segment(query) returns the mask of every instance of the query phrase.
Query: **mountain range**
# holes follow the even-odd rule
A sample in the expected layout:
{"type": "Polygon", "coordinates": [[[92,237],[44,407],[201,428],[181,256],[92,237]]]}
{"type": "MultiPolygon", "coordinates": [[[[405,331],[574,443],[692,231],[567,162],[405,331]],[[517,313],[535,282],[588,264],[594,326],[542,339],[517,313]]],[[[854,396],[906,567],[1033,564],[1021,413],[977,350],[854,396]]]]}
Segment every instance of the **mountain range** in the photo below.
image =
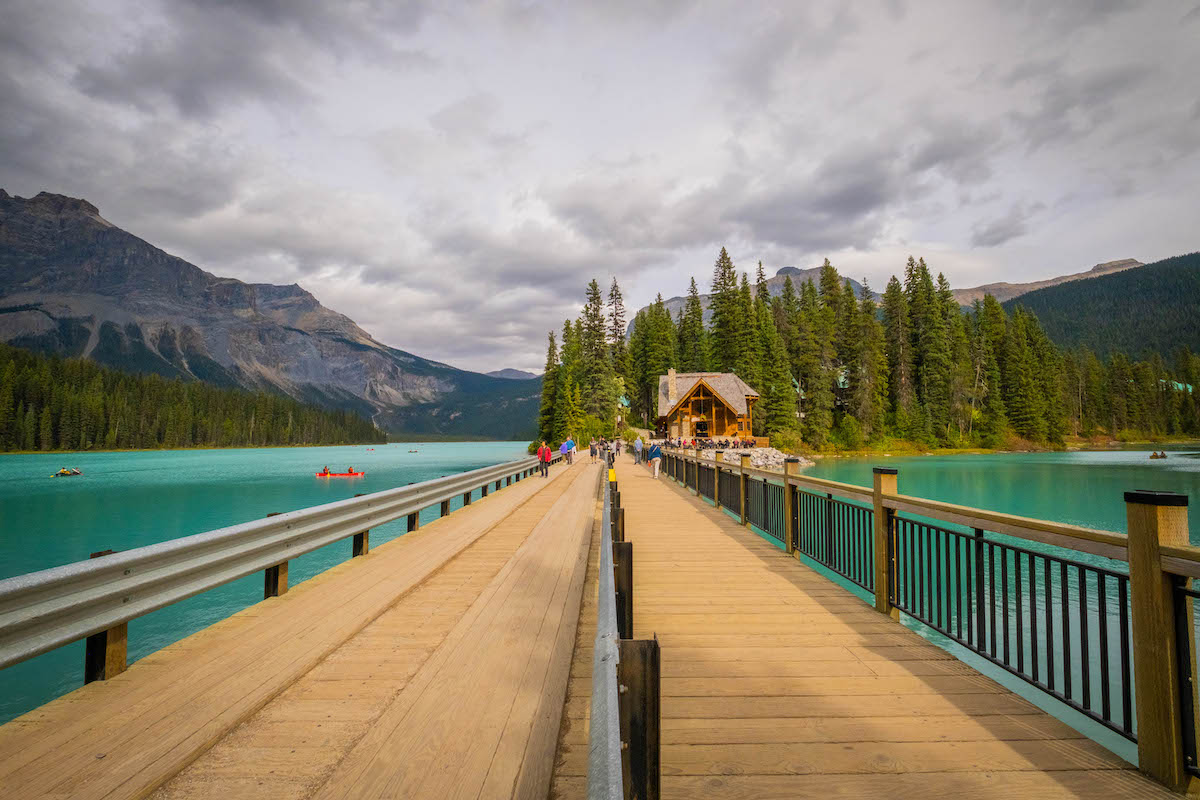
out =
{"type": "Polygon", "coordinates": [[[1021,306],[1035,313],[1051,340],[1065,348],[1086,347],[1103,357],[1119,351],[1137,359],[1155,353],[1171,359],[1179,347],[1188,347],[1193,353],[1200,352],[1200,256],[1199,252],[1169,258],[1133,269],[1117,270],[1086,280],[1071,280],[1023,294],[1003,303],[1007,310],[1021,306]]]}
{"type": "Polygon", "coordinates": [[[485,375],[459,369],[379,343],[346,316],[325,307],[298,285],[253,284],[213,275],[107,222],[88,201],[44,192],[32,198],[13,197],[0,188],[0,341],[36,350],[86,358],[121,369],[230,386],[274,390],[317,405],[357,410],[393,434],[526,439],[534,434],[541,382],[485,375]]]}

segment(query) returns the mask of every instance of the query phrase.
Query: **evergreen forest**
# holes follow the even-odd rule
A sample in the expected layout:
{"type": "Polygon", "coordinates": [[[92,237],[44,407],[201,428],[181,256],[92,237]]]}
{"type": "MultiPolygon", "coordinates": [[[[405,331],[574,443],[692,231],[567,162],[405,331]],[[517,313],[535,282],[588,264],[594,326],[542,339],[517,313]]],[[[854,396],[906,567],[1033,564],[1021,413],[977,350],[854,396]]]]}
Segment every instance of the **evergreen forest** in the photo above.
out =
{"type": "Polygon", "coordinates": [[[1167,259],[1130,270],[1086,280],[1074,281],[1024,294],[1003,304],[1006,309],[1024,308],[1036,314],[1053,342],[1069,348],[1088,348],[1103,358],[1120,351],[1139,358],[1152,353],[1172,354],[1181,346],[1200,352],[1200,252],[1167,259]]]}
{"type": "Polygon", "coordinates": [[[621,292],[614,279],[606,304],[596,281],[590,283],[583,315],[563,324],[560,341],[550,332],[539,421],[539,438],[556,443],[570,434],[582,437],[612,432],[619,395],[629,398],[629,419],[654,428],[659,378],[670,366],[681,372],[735,372],[761,394],[754,416],[754,431],[785,447],[856,449],[867,446],[895,446],[900,439],[922,447],[1060,447],[1068,436],[1131,439],[1200,434],[1200,405],[1190,388],[1200,383],[1200,356],[1181,346],[1168,359],[1156,353],[1137,361],[1116,350],[1101,356],[1086,347],[1063,349],[1054,344],[1034,313],[1020,305],[1008,311],[990,295],[967,310],[959,307],[943,274],[933,275],[925,260],[909,258],[901,278],[893,275],[878,302],[864,280],[860,296],[826,259],[818,280],[794,285],[789,277],[780,296],[770,296],[761,262],[753,283],[722,248],[713,269],[710,293],[711,321],[705,325],[699,289],[693,278],[685,305],[673,319],[660,296],[636,316],[627,342],[621,292]]]}
{"type": "Polygon", "coordinates": [[[196,446],[237,447],[297,445],[326,445],[385,442],[385,434],[367,420],[349,411],[320,409],[277,394],[220,388],[199,382],[188,382],[122,372],[81,359],[62,359],[0,344],[0,451],[183,448],[196,446]]]}

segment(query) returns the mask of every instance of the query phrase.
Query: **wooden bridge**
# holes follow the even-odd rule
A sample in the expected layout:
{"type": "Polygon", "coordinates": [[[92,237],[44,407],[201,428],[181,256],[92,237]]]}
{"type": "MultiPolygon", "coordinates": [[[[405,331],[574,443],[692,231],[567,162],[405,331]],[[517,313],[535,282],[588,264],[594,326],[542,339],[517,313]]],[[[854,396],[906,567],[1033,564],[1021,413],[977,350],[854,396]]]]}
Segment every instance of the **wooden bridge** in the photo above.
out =
{"type": "MultiPolygon", "coordinates": [[[[1125,668],[1091,675],[1092,693],[1078,695],[1091,660],[1077,646],[1100,637],[1115,654],[1123,635],[1092,630],[1073,640],[1066,605],[1078,591],[1085,613],[1107,590],[1091,578],[1027,584],[1054,556],[1023,550],[1014,558],[968,541],[989,576],[1005,568],[1002,647],[997,650],[995,604],[987,620],[955,606],[954,593],[981,598],[984,580],[968,585],[948,558],[958,544],[943,527],[915,533],[898,511],[913,505],[884,480],[871,490],[730,466],[723,471],[676,452],[659,480],[626,457],[617,463],[612,525],[607,525],[608,472],[598,465],[555,466],[544,480],[525,464],[461,509],[423,526],[409,513],[411,532],[373,550],[358,533],[354,552],[363,554],[287,591],[285,561],[276,595],[123,669],[123,629],[108,629],[108,675],[0,727],[0,796],[18,798],[546,798],[633,796],[679,798],[908,797],[1169,797],[1175,795],[1108,750],[901,624],[899,608],[988,656],[1035,687],[1111,730],[1137,732],[1145,763],[1150,723],[1134,724],[1129,705],[1147,703],[1125,668]],[[617,793],[596,772],[604,754],[592,717],[606,662],[599,656],[605,620],[606,547],[617,553],[615,605],[624,637],[658,642],[657,694],[622,674],[617,793]],[[913,581],[907,557],[927,546],[946,554],[945,568],[913,581]],[[1048,680],[1056,649],[1036,645],[1054,632],[1078,648],[1048,680]],[[875,560],[871,548],[880,508],[890,559],[875,560]],[[887,587],[882,610],[866,590],[877,575],[887,587]],[[1065,621],[1029,631],[1029,622],[1061,612],[1065,621]],[[628,694],[659,713],[630,712],[628,694]],[[832,582],[817,561],[849,579],[832,582]],[[960,629],[974,619],[980,633],[960,629]]],[[[1168,719],[1174,773],[1143,763],[1143,770],[1180,791],[1190,788],[1194,717],[1189,634],[1175,625],[1168,632],[1168,684],[1152,689],[1168,719]]],[[[1139,625],[1141,563],[1129,544],[1133,581],[1113,583],[1118,602],[1098,613],[1107,632],[1110,609],[1120,625],[1139,625]]],[[[1179,524],[1169,500],[1146,523],[1163,546],[1153,558],[1187,574],[1189,550],[1166,540],[1179,524]]],[[[1167,613],[1190,618],[1191,583],[1161,572],[1167,613]]],[[[0,581],[0,648],[14,623],[20,587],[0,581]]],[[[413,489],[385,512],[393,519],[435,496],[413,489]]],[[[932,503],[922,511],[961,525],[968,510],[932,503]]],[[[1126,544],[1091,531],[1078,534],[1091,551],[1126,544]]],[[[1020,519],[970,518],[1011,535],[1020,519]]],[[[1038,542],[1065,535],[1069,528],[1042,522],[1038,542]]],[[[260,530],[300,530],[312,514],[260,530]]],[[[1153,675],[1154,661],[1137,660],[1138,675],[1153,675]]],[[[365,498],[346,507],[366,515],[365,498]]]]}

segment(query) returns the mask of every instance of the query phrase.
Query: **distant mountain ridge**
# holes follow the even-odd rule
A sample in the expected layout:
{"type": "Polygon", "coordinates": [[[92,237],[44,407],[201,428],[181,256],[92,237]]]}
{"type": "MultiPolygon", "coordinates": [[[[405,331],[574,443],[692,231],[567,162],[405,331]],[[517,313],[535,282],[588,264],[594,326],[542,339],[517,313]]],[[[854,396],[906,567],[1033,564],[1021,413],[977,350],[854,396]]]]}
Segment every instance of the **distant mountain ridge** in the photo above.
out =
{"type": "Polygon", "coordinates": [[[484,373],[488,376],[510,380],[528,380],[540,378],[540,375],[521,370],[509,368],[484,373]]]}
{"type": "Polygon", "coordinates": [[[541,383],[509,380],[465,371],[381,344],[345,316],[326,308],[299,285],[252,284],[215,276],[112,225],[88,201],[44,192],[32,198],[13,197],[0,188],[0,341],[41,351],[86,357],[120,369],[257,389],[273,389],[305,401],[360,411],[395,433],[406,433],[404,409],[420,406],[430,418],[420,423],[421,434],[522,439],[533,435],[541,383]],[[453,408],[442,414],[441,401],[452,397],[453,408]]]}
{"type": "MultiPolygon", "coordinates": [[[[782,294],[786,281],[790,277],[798,295],[802,284],[810,279],[816,284],[819,280],[821,267],[803,269],[792,266],[786,266],[779,269],[774,276],[768,278],[766,282],[769,294],[774,297],[782,294]]],[[[686,296],[677,296],[664,300],[664,304],[674,320],[678,313],[686,304],[686,296]]],[[[703,309],[704,325],[711,324],[711,311],[709,307],[710,294],[700,294],[700,299],[703,309]]],[[[859,282],[848,279],[857,296],[861,298],[863,294],[863,287],[859,282]]],[[[627,337],[632,331],[632,318],[627,326],[627,337]]],[[[650,306],[646,306],[638,311],[645,311],[650,306]]]]}
{"type": "Polygon", "coordinates": [[[1103,357],[1115,352],[1123,352],[1136,359],[1155,352],[1170,360],[1177,348],[1184,346],[1200,353],[1200,256],[1199,252],[1174,257],[1132,269],[1119,270],[1088,280],[1075,280],[1027,293],[1002,303],[1008,311],[1021,306],[1034,312],[1052,341],[1065,348],[1086,347],[1103,357]]]}
{"type": "Polygon", "coordinates": [[[1051,287],[1074,281],[1085,280],[1144,266],[1142,262],[1132,259],[1124,259],[1098,264],[1086,271],[1033,282],[1017,284],[998,282],[970,288],[953,290],[954,298],[963,306],[970,306],[977,300],[982,301],[985,295],[989,294],[1002,303],[1033,291],[1051,287]]]}

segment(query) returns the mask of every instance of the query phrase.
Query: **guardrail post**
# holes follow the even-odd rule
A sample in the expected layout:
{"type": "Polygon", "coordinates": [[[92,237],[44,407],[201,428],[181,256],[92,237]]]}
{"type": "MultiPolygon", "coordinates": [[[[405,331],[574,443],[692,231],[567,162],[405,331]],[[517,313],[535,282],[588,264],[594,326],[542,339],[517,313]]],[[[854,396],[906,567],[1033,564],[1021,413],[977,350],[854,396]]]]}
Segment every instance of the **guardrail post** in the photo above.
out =
{"type": "Polygon", "coordinates": [[[407,515],[407,532],[413,532],[419,529],[420,523],[419,516],[419,512],[415,512],[407,515]]]}
{"type": "Polygon", "coordinates": [[[481,490],[481,499],[487,497],[490,483],[482,485],[481,490]]]}
{"type": "Polygon", "coordinates": [[[796,525],[795,496],[793,488],[788,479],[792,476],[797,475],[799,470],[799,458],[790,457],[785,459],[784,471],[785,475],[784,486],[784,513],[785,549],[787,554],[794,555],[795,551],[796,525]]]}
{"type": "Polygon", "coordinates": [[[739,490],[740,520],[743,525],[749,525],[749,518],[747,506],[748,492],[748,477],[745,470],[751,467],[750,460],[750,456],[746,454],[741,454],[740,458],[739,473],[739,490]]]}
{"type": "MultiPolygon", "coordinates": [[[[357,557],[366,555],[369,551],[369,530],[354,534],[352,544],[352,557],[357,557]]],[[[355,495],[356,498],[363,496],[363,492],[355,495]]]]}
{"type": "MultiPolygon", "coordinates": [[[[288,561],[268,567],[264,570],[264,599],[280,596],[288,591],[288,561]]],[[[279,515],[284,512],[272,512],[267,514],[267,518],[279,515]]]]}
{"type": "Polygon", "coordinates": [[[442,500],[440,506],[440,517],[446,517],[451,513],[450,508],[450,500],[442,500]]]}
{"type": "Polygon", "coordinates": [[[656,639],[646,640],[623,640],[619,642],[618,685],[618,700],[622,747],[622,771],[626,797],[642,800],[658,800],[660,796],[661,770],[660,751],[661,747],[660,726],[661,713],[660,698],[660,648],[656,639]]]}
{"type": "Polygon", "coordinates": [[[505,481],[505,485],[507,486],[511,486],[512,482],[512,476],[506,476],[505,481]]]}
{"type": "MultiPolygon", "coordinates": [[[[120,623],[112,627],[87,637],[85,643],[84,684],[111,678],[125,671],[127,667],[127,623],[120,623]]],[[[113,554],[113,549],[91,553],[89,558],[97,558],[113,554]]]]}
{"type": "Polygon", "coordinates": [[[1130,580],[1130,604],[1135,683],[1135,699],[1138,728],[1138,770],[1177,791],[1183,791],[1190,780],[1184,764],[1181,703],[1187,691],[1190,704],[1190,688],[1181,683],[1177,667],[1176,621],[1174,617],[1174,586],[1178,578],[1162,569],[1160,545],[1188,545],[1187,496],[1170,492],[1132,491],[1124,494],[1127,509],[1128,557],[1130,580]]]}
{"type": "Polygon", "coordinates": [[[616,614],[619,639],[631,639],[633,634],[633,585],[632,554],[633,546],[632,542],[613,541],[614,580],[616,599],[616,614]]]}
{"type": "Polygon", "coordinates": [[[464,507],[469,506],[472,502],[472,492],[468,491],[463,494],[463,503],[464,507]]]}
{"type": "Polygon", "coordinates": [[[882,498],[883,494],[896,494],[898,490],[898,470],[894,468],[874,467],[873,472],[873,494],[874,518],[873,525],[875,608],[879,612],[898,620],[899,615],[891,603],[891,577],[894,572],[892,566],[893,556],[890,545],[891,510],[884,506],[882,498]]]}

